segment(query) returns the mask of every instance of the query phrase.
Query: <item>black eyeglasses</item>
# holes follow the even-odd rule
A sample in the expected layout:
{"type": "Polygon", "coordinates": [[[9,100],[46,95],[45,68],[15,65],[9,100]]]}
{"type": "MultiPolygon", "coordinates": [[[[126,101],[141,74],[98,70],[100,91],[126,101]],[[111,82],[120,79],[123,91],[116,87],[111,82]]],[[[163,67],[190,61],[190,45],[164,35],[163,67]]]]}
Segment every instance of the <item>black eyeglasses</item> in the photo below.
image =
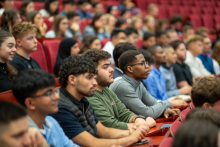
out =
{"type": "Polygon", "coordinates": [[[56,92],[59,96],[59,88],[56,88],[56,89],[49,91],[48,91],[41,95],[36,96],[32,96],[30,97],[34,98],[40,97],[47,96],[52,100],[54,100],[55,96],[55,94],[56,92]]]}
{"type": "Polygon", "coordinates": [[[149,65],[147,61],[145,61],[131,65],[127,65],[130,66],[140,65],[145,67],[145,68],[149,65]]]}

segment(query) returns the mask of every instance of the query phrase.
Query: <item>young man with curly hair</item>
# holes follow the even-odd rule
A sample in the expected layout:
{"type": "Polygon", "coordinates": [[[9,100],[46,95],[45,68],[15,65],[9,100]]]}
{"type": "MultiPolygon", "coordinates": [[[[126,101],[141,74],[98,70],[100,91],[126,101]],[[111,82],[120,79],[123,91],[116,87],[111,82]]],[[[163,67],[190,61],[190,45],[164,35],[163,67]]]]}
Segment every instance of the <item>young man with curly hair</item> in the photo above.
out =
{"type": "Polygon", "coordinates": [[[96,70],[95,65],[92,61],[87,58],[83,56],[71,56],[64,60],[59,73],[59,81],[61,85],[60,92],[59,109],[58,113],[52,115],[60,124],[67,136],[79,145],[82,146],[95,146],[93,147],[103,146],[108,147],[114,145],[128,146],[136,142],[142,138],[146,135],[149,128],[141,125],[138,127],[132,128],[129,130],[121,130],[112,128],[108,128],[102,125],[98,120],[91,106],[91,105],[85,97],[85,96],[90,97],[94,95],[94,92],[97,85],[96,78],[96,70]]]}
{"type": "Polygon", "coordinates": [[[26,69],[41,69],[40,65],[33,59],[30,56],[31,53],[37,50],[37,44],[36,33],[37,31],[35,25],[30,22],[23,22],[19,24],[18,24],[13,27],[12,33],[15,38],[17,47],[17,52],[14,57],[12,61],[10,63],[19,71],[26,69]]]}

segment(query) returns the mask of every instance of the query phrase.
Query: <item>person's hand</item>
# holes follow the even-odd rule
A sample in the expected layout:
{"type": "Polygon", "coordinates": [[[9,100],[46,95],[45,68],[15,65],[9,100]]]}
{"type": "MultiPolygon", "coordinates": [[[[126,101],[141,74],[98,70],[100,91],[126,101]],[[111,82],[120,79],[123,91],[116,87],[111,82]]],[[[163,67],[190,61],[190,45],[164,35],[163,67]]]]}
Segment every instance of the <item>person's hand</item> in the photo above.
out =
{"type": "Polygon", "coordinates": [[[51,22],[55,21],[54,20],[54,16],[51,16],[51,18],[50,16],[48,20],[51,22]]]}
{"type": "Polygon", "coordinates": [[[75,23],[72,23],[70,27],[70,29],[72,29],[74,31],[78,31],[80,27],[79,28],[79,24],[75,23]]]}
{"type": "Polygon", "coordinates": [[[30,136],[32,143],[32,147],[49,147],[49,146],[46,141],[42,134],[40,133],[38,129],[34,128],[29,128],[28,131],[28,135],[30,136]]]}
{"type": "Polygon", "coordinates": [[[135,126],[131,127],[129,131],[130,131],[130,136],[134,139],[135,139],[137,143],[138,139],[139,141],[145,138],[145,137],[149,131],[149,127],[148,126],[138,125],[140,126],[133,125],[135,126]]]}
{"type": "Polygon", "coordinates": [[[147,117],[146,120],[147,124],[149,127],[150,128],[154,127],[155,125],[156,127],[156,122],[153,118],[149,117],[147,117]]]}
{"type": "Polygon", "coordinates": [[[164,113],[164,117],[167,118],[171,115],[179,115],[181,111],[178,109],[171,109],[169,110],[165,110],[164,113]]]}
{"type": "Polygon", "coordinates": [[[45,36],[47,28],[47,27],[46,23],[43,23],[39,25],[39,30],[41,35],[44,36],[45,36]]]}
{"type": "Polygon", "coordinates": [[[169,100],[169,101],[171,104],[171,108],[180,107],[188,104],[184,101],[182,100],[169,100]]]}
{"type": "Polygon", "coordinates": [[[182,94],[189,94],[191,91],[192,87],[188,85],[186,86],[185,86],[179,89],[181,95],[182,94]]]}

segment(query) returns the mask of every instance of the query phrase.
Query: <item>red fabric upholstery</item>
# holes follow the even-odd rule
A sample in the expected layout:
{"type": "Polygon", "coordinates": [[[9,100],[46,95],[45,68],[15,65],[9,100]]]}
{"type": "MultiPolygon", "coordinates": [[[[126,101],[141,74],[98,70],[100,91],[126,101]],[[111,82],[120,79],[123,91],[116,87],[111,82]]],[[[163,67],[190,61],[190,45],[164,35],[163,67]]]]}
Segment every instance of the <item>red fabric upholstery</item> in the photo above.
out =
{"type": "Polygon", "coordinates": [[[172,137],[174,137],[177,130],[182,123],[179,121],[174,122],[171,126],[170,129],[170,130],[172,137]]]}
{"type": "Polygon", "coordinates": [[[137,7],[141,9],[142,10],[146,10],[147,4],[148,4],[146,0],[134,0],[135,3],[137,7]]]}
{"type": "Polygon", "coordinates": [[[183,110],[180,115],[180,118],[182,122],[184,121],[187,115],[187,114],[192,110],[188,108],[184,110],[183,110]]]}
{"type": "Polygon", "coordinates": [[[42,69],[48,71],[48,68],[47,61],[44,49],[41,43],[39,41],[37,45],[37,50],[29,55],[31,56],[31,57],[38,62],[42,69]]]}
{"type": "Polygon", "coordinates": [[[162,143],[158,146],[161,147],[172,147],[173,138],[171,137],[166,138],[163,142],[160,142],[162,143]]]}
{"type": "Polygon", "coordinates": [[[88,24],[87,20],[85,19],[84,19],[80,21],[80,31],[82,34],[85,28],[88,24]]]}
{"type": "Polygon", "coordinates": [[[203,15],[202,18],[204,26],[205,27],[209,29],[209,30],[213,30],[215,28],[213,16],[211,15],[203,15]]]}
{"type": "Polygon", "coordinates": [[[194,6],[199,7],[203,7],[204,6],[204,2],[202,1],[193,1],[194,5],[194,6]]]}
{"type": "Polygon", "coordinates": [[[157,7],[159,8],[159,11],[158,17],[159,19],[162,18],[168,18],[167,15],[168,17],[167,13],[167,9],[162,5],[157,7]]]}
{"type": "Polygon", "coordinates": [[[220,9],[219,8],[215,8],[214,11],[216,15],[220,15],[220,9]]]}
{"type": "Polygon", "coordinates": [[[38,11],[42,9],[44,5],[44,3],[42,2],[34,2],[34,7],[36,11],[38,11]]]}
{"type": "Polygon", "coordinates": [[[143,40],[141,39],[140,38],[136,44],[136,45],[140,50],[142,48],[143,44],[143,40]]]}
{"type": "Polygon", "coordinates": [[[198,15],[202,15],[202,9],[199,7],[191,7],[191,13],[194,14],[198,15]]]}
{"type": "Polygon", "coordinates": [[[202,26],[202,21],[200,16],[198,15],[192,15],[188,17],[190,18],[190,19],[193,24],[194,29],[195,31],[198,27],[202,26]]]}
{"type": "Polygon", "coordinates": [[[45,40],[44,43],[46,53],[48,60],[48,64],[50,73],[54,74],[54,67],[55,65],[58,52],[59,44],[60,44],[60,40],[45,40]]]}
{"type": "Polygon", "coordinates": [[[214,9],[212,8],[208,8],[206,7],[202,9],[203,13],[203,14],[208,15],[214,15],[214,9]]]}
{"type": "Polygon", "coordinates": [[[51,30],[53,26],[53,22],[51,22],[50,23],[49,18],[45,17],[43,18],[45,23],[46,23],[47,27],[47,31],[51,30]]]}
{"type": "Polygon", "coordinates": [[[102,49],[109,40],[110,42],[110,39],[108,38],[104,38],[106,39],[102,39],[101,42],[101,47],[102,49]]]}
{"type": "Polygon", "coordinates": [[[190,105],[189,105],[191,109],[194,109],[195,107],[193,103],[191,101],[190,105]]]}
{"type": "Polygon", "coordinates": [[[14,96],[12,92],[12,90],[8,90],[10,91],[7,91],[0,93],[0,100],[5,100],[13,102],[18,103],[14,96]]]}
{"type": "Polygon", "coordinates": [[[14,6],[13,7],[18,10],[19,10],[21,5],[22,1],[14,1],[14,6]]]}
{"type": "Polygon", "coordinates": [[[220,25],[220,19],[219,15],[215,15],[217,16],[214,16],[215,26],[216,29],[218,29],[220,25]]]}
{"type": "Polygon", "coordinates": [[[182,5],[191,7],[193,5],[192,1],[184,1],[186,0],[182,1],[182,5]]]}
{"type": "Polygon", "coordinates": [[[181,15],[189,15],[190,13],[190,8],[188,7],[181,7],[179,8],[178,8],[181,15]]]}
{"type": "Polygon", "coordinates": [[[212,8],[216,6],[215,2],[213,1],[206,1],[205,3],[206,7],[212,7],[212,8]]]}
{"type": "Polygon", "coordinates": [[[181,5],[181,1],[175,0],[171,0],[170,3],[172,5],[176,7],[180,6],[181,5]]]}
{"type": "Polygon", "coordinates": [[[169,18],[173,16],[174,14],[178,14],[179,12],[177,7],[169,7],[167,8],[168,12],[168,16],[169,18]]]}

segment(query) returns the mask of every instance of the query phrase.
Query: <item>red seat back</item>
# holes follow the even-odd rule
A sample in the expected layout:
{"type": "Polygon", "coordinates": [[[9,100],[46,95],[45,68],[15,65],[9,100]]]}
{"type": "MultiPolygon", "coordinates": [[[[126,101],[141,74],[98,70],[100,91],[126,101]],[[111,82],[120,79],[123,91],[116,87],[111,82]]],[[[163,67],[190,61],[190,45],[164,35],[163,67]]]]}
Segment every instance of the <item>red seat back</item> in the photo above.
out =
{"type": "Polygon", "coordinates": [[[203,15],[202,18],[204,26],[205,27],[209,29],[209,30],[213,30],[215,27],[214,20],[212,15],[203,15]]]}
{"type": "Polygon", "coordinates": [[[34,7],[36,11],[38,11],[42,9],[44,5],[44,3],[42,2],[34,2],[34,7]]]}
{"type": "Polygon", "coordinates": [[[42,69],[48,71],[48,67],[47,60],[44,49],[41,43],[39,41],[37,45],[37,50],[29,55],[31,56],[31,57],[38,62],[42,69]]]}
{"type": "Polygon", "coordinates": [[[167,19],[168,17],[167,13],[167,9],[162,5],[157,7],[159,8],[158,20],[159,19],[163,18],[167,19]]]}
{"type": "Polygon", "coordinates": [[[220,15],[220,9],[219,8],[215,8],[214,11],[216,15],[220,15]]]}
{"type": "Polygon", "coordinates": [[[189,15],[190,14],[190,10],[189,7],[181,7],[179,8],[178,8],[181,15],[189,15]]]}
{"type": "Polygon", "coordinates": [[[171,137],[166,138],[164,141],[162,141],[159,146],[160,147],[172,147],[173,138],[171,137]]]}
{"type": "Polygon", "coordinates": [[[87,20],[85,19],[84,19],[80,21],[80,31],[82,34],[85,28],[88,24],[87,20]]]}
{"type": "Polygon", "coordinates": [[[203,13],[203,14],[208,15],[214,15],[214,9],[212,8],[204,8],[202,9],[203,13]]]}
{"type": "Polygon", "coordinates": [[[191,7],[193,5],[192,1],[188,1],[182,0],[182,5],[191,7]]]}
{"type": "Polygon", "coordinates": [[[45,40],[44,43],[46,53],[48,60],[48,64],[50,73],[54,74],[54,68],[56,61],[57,56],[60,42],[60,40],[45,40]]]}
{"type": "Polygon", "coordinates": [[[218,27],[220,24],[220,19],[219,15],[215,15],[214,18],[215,23],[216,27],[217,30],[218,28],[218,27]]]}
{"type": "Polygon", "coordinates": [[[170,131],[173,138],[177,130],[182,123],[179,121],[174,122],[171,126],[170,129],[170,131]]]}
{"type": "Polygon", "coordinates": [[[198,27],[202,26],[202,21],[200,16],[198,15],[192,15],[188,17],[190,18],[190,19],[193,24],[194,29],[195,31],[198,27]]]}
{"type": "Polygon", "coordinates": [[[179,12],[178,8],[176,7],[169,7],[167,8],[168,12],[168,17],[172,17],[174,14],[178,14],[179,12]]]}
{"type": "Polygon", "coordinates": [[[140,38],[136,44],[136,45],[140,50],[142,48],[143,44],[143,40],[141,39],[140,38]]]}
{"type": "Polygon", "coordinates": [[[215,2],[213,1],[206,1],[205,3],[206,7],[212,7],[212,8],[216,6],[215,2]]]}
{"type": "Polygon", "coordinates": [[[110,39],[109,38],[105,38],[101,40],[101,47],[102,49],[109,40],[110,42],[110,39]]]}
{"type": "Polygon", "coordinates": [[[192,110],[188,108],[184,110],[183,110],[180,115],[180,118],[182,122],[184,121],[187,115],[187,114],[192,110]]]}
{"type": "Polygon", "coordinates": [[[20,8],[22,1],[14,1],[14,6],[12,7],[18,10],[20,10],[20,8]]]}
{"type": "Polygon", "coordinates": [[[194,1],[193,0],[194,6],[199,7],[200,7],[200,8],[204,6],[204,2],[202,1],[194,1]]]}
{"type": "Polygon", "coordinates": [[[202,15],[202,9],[199,7],[191,7],[191,13],[194,14],[198,15],[202,15]]]}
{"type": "Polygon", "coordinates": [[[47,27],[47,32],[52,29],[53,25],[53,22],[51,22],[50,23],[49,18],[45,17],[43,18],[45,23],[46,23],[47,27]]]}
{"type": "Polygon", "coordinates": [[[12,90],[8,90],[10,91],[7,91],[0,93],[0,100],[5,100],[13,102],[18,103],[14,96],[12,92],[12,90]]]}

